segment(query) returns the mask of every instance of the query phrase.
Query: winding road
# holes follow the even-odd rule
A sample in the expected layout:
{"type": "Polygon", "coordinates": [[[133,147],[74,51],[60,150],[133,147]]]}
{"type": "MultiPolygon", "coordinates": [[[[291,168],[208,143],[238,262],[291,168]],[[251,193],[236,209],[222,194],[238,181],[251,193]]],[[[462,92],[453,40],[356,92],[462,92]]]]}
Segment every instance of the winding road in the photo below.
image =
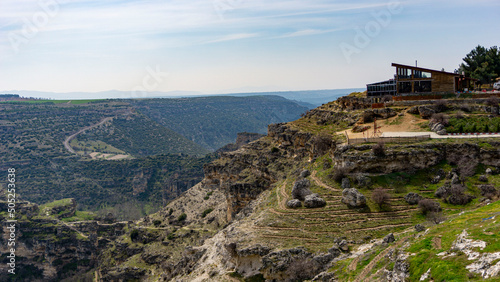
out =
{"type": "Polygon", "coordinates": [[[82,129],[66,138],[64,142],[63,143],[66,149],[71,153],[76,154],[76,153],[73,149],[69,144],[73,138],[74,140],[74,138],[81,133],[82,133],[87,130],[97,127],[103,124],[108,121],[112,120],[114,118],[112,117],[108,117],[106,118],[105,118],[98,123],[93,125],[88,126],[82,129]]]}

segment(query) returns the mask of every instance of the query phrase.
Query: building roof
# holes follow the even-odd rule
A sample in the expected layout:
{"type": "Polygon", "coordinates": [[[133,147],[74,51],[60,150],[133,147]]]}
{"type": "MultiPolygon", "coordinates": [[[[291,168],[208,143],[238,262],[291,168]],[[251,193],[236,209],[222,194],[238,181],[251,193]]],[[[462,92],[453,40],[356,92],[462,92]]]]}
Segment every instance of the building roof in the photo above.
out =
{"type": "Polygon", "coordinates": [[[461,75],[457,73],[453,73],[436,70],[424,68],[412,66],[400,64],[392,63],[393,68],[394,67],[405,68],[422,71],[427,72],[436,72],[449,75],[457,76],[461,76],[461,75]]]}

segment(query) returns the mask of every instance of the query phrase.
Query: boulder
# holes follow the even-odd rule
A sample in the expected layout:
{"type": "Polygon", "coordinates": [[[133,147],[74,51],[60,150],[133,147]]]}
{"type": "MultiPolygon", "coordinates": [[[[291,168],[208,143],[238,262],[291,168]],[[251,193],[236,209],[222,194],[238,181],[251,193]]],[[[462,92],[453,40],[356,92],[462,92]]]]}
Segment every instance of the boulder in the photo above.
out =
{"type": "Polygon", "coordinates": [[[310,194],[305,197],[304,206],[307,208],[314,208],[323,207],[326,205],[326,201],[318,196],[317,194],[310,194]]]}
{"type": "Polygon", "coordinates": [[[307,179],[303,178],[296,181],[292,189],[292,197],[293,199],[297,199],[301,201],[304,201],[306,196],[312,194],[312,193],[309,189],[310,185],[310,181],[307,179]]]}
{"type": "Polygon", "coordinates": [[[349,252],[349,246],[347,241],[345,240],[341,240],[338,244],[339,249],[343,252],[349,252]]]}
{"type": "Polygon", "coordinates": [[[419,114],[422,118],[427,119],[431,118],[433,114],[437,113],[432,109],[428,107],[424,106],[419,106],[418,109],[419,114]]]}
{"type": "Polygon", "coordinates": [[[300,173],[300,177],[303,178],[305,178],[311,175],[310,171],[308,170],[304,170],[300,173]]]}
{"type": "Polygon", "coordinates": [[[441,198],[449,194],[449,186],[445,186],[447,185],[439,187],[439,188],[436,190],[435,195],[437,198],[441,198]]]}
{"type": "Polygon", "coordinates": [[[485,172],[487,175],[492,175],[493,173],[492,169],[491,168],[487,168],[485,172]]]}
{"type": "Polygon", "coordinates": [[[413,114],[419,114],[419,111],[418,106],[414,106],[407,110],[408,113],[413,114]]]}
{"type": "Polygon", "coordinates": [[[447,135],[447,133],[446,129],[443,129],[435,132],[439,135],[447,135]]]}
{"type": "Polygon", "coordinates": [[[342,179],[341,188],[344,189],[351,188],[351,184],[349,179],[346,177],[342,179]]]}
{"type": "Polygon", "coordinates": [[[340,256],[341,252],[340,247],[339,249],[338,244],[335,244],[331,247],[333,248],[328,249],[328,252],[334,256],[335,257],[336,257],[340,256]]]}
{"type": "Polygon", "coordinates": [[[421,232],[425,231],[426,228],[421,224],[416,224],[414,227],[417,232],[421,232]]]}
{"type": "Polygon", "coordinates": [[[370,178],[366,176],[364,176],[360,174],[356,176],[356,180],[359,186],[362,187],[366,188],[370,187],[372,183],[370,178]]]}
{"type": "Polygon", "coordinates": [[[302,205],[301,201],[297,199],[292,199],[294,200],[291,200],[287,202],[287,206],[288,208],[292,208],[293,209],[302,207],[302,205]]]}
{"type": "Polygon", "coordinates": [[[441,176],[439,175],[435,176],[431,181],[431,184],[436,184],[441,180],[441,176]]]}
{"type": "Polygon", "coordinates": [[[460,179],[458,175],[455,173],[452,175],[451,184],[458,184],[460,183],[460,179]]]}
{"type": "Polygon", "coordinates": [[[416,193],[410,192],[404,198],[407,203],[411,205],[415,205],[419,203],[419,201],[423,199],[424,198],[420,195],[416,193]]]}
{"type": "Polygon", "coordinates": [[[343,203],[351,207],[361,207],[366,205],[366,197],[357,190],[358,189],[352,188],[348,188],[343,190],[342,195],[342,203],[343,203]]]}
{"type": "Polygon", "coordinates": [[[383,242],[388,244],[393,242],[395,241],[395,237],[394,237],[393,233],[391,233],[387,235],[383,238],[383,242]]]}
{"type": "Polygon", "coordinates": [[[484,182],[488,182],[488,179],[486,175],[480,175],[478,178],[479,181],[484,182]]]}

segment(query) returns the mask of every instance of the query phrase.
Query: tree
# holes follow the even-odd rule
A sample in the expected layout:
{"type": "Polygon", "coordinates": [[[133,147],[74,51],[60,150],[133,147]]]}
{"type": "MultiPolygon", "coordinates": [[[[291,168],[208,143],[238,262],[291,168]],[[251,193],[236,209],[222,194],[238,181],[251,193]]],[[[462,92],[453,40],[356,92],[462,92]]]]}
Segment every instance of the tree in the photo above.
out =
{"type": "Polygon", "coordinates": [[[492,82],[496,77],[500,76],[500,50],[496,45],[488,49],[482,46],[478,45],[477,47],[469,52],[463,60],[464,62],[460,64],[459,69],[460,73],[464,72],[466,76],[474,78],[479,80],[479,84],[488,84],[492,82]]]}
{"type": "Polygon", "coordinates": [[[390,201],[390,196],[385,190],[381,189],[376,189],[372,194],[372,200],[380,207],[381,207],[386,204],[390,201]]]}

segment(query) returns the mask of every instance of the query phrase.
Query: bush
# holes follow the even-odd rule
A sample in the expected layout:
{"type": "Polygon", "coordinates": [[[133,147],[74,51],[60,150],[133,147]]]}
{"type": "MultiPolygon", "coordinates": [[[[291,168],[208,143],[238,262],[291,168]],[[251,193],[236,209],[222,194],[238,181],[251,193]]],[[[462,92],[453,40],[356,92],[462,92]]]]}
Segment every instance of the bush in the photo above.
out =
{"type": "Polygon", "coordinates": [[[499,98],[495,96],[490,96],[486,101],[486,103],[488,106],[497,107],[499,106],[499,98]]]}
{"type": "Polygon", "coordinates": [[[481,185],[479,186],[481,193],[481,195],[491,200],[495,200],[496,198],[500,196],[500,191],[495,188],[492,184],[484,184],[486,185],[481,185]]]}
{"type": "Polygon", "coordinates": [[[445,126],[447,126],[449,124],[449,120],[448,116],[442,113],[437,113],[432,115],[431,120],[432,123],[439,123],[445,126]]]}
{"type": "Polygon", "coordinates": [[[161,224],[161,220],[154,220],[153,223],[153,225],[157,227],[158,226],[161,224]]]}
{"type": "Polygon", "coordinates": [[[138,240],[140,234],[138,229],[133,229],[130,234],[130,237],[133,242],[137,241],[137,238],[138,240]]]}
{"type": "Polygon", "coordinates": [[[422,199],[424,200],[420,200],[418,205],[423,215],[424,214],[425,215],[432,212],[439,212],[442,210],[440,204],[437,202],[433,200],[429,199],[422,199]]]}
{"type": "Polygon", "coordinates": [[[440,212],[431,212],[426,215],[428,216],[426,216],[428,220],[436,224],[438,224],[446,220],[442,213],[440,212]]]}
{"type": "Polygon", "coordinates": [[[341,183],[343,178],[347,177],[347,169],[343,167],[339,167],[335,169],[331,175],[329,175],[330,178],[339,183],[341,183]]]}
{"type": "Polygon", "coordinates": [[[363,123],[369,123],[374,121],[374,115],[372,111],[365,111],[364,113],[363,111],[362,119],[363,123]]]}
{"type": "Polygon", "coordinates": [[[332,136],[328,134],[322,133],[321,133],[311,138],[311,143],[314,149],[316,155],[322,155],[326,153],[330,149],[335,147],[335,143],[332,136]]]}
{"type": "Polygon", "coordinates": [[[380,157],[385,156],[385,146],[383,142],[380,142],[372,146],[372,151],[374,155],[380,157]]]}
{"type": "Polygon", "coordinates": [[[206,215],[207,215],[213,211],[213,208],[209,208],[205,210],[204,210],[201,216],[202,216],[202,218],[206,217],[206,215]]]}
{"type": "Polygon", "coordinates": [[[446,100],[437,100],[435,103],[436,108],[437,112],[443,112],[447,110],[448,108],[448,104],[446,100]]]}
{"type": "Polygon", "coordinates": [[[187,216],[185,213],[181,214],[177,219],[180,223],[181,222],[185,220],[186,220],[187,216]]]}
{"type": "Polygon", "coordinates": [[[276,147],[272,147],[271,149],[271,153],[275,153],[279,152],[279,149],[276,147]]]}
{"type": "Polygon", "coordinates": [[[379,188],[375,190],[374,190],[371,197],[374,202],[380,207],[388,203],[390,199],[390,195],[384,190],[379,188]]]}

